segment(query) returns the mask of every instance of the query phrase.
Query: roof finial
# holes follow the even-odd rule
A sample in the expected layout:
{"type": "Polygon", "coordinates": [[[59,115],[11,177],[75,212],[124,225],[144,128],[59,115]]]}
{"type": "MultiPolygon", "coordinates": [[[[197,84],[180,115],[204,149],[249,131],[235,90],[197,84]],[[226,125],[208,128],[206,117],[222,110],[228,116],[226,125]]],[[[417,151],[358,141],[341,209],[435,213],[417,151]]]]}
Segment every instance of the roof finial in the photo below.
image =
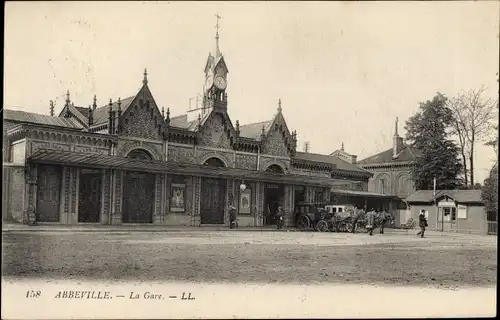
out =
{"type": "Polygon", "coordinates": [[[282,110],[281,104],[281,100],[279,97],[278,104],[278,112],[281,112],[282,110]]]}
{"type": "Polygon", "coordinates": [[[167,127],[170,123],[170,110],[168,106],[167,111],[167,115],[165,119],[165,120],[167,124],[167,127]]]}
{"type": "Polygon", "coordinates": [[[53,116],[54,116],[54,104],[53,100],[50,100],[50,115],[53,116]]]}
{"type": "Polygon", "coordinates": [[[70,95],[69,90],[67,90],[66,97],[66,102],[65,100],[67,106],[68,104],[69,106],[70,100],[70,95]]]}
{"type": "Polygon", "coordinates": [[[95,93],[93,99],[93,103],[92,107],[94,111],[97,107],[97,99],[95,93]]]}
{"type": "Polygon", "coordinates": [[[143,85],[147,85],[148,81],[147,77],[148,73],[147,72],[147,68],[145,68],[144,73],[143,85]]]}
{"type": "Polygon", "coordinates": [[[344,151],[344,142],[342,142],[341,147],[341,151],[344,151]]]}
{"type": "Polygon", "coordinates": [[[398,121],[399,121],[398,117],[396,117],[395,124],[395,132],[394,136],[397,137],[398,135],[398,121]]]}
{"type": "Polygon", "coordinates": [[[215,14],[216,20],[217,18],[216,29],[216,38],[215,36],[216,42],[216,57],[219,57],[221,54],[219,48],[219,20],[222,18],[217,14],[215,14]]]}
{"type": "Polygon", "coordinates": [[[163,106],[162,107],[162,111],[161,109],[162,117],[163,118],[165,118],[165,110],[163,106]]]}

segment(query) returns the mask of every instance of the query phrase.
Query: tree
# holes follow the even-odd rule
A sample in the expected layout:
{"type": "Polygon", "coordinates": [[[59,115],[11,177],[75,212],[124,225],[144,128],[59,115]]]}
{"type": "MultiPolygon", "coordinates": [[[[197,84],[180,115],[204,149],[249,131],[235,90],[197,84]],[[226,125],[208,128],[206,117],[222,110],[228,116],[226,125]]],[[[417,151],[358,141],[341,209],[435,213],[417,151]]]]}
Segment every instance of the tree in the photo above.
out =
{"type": "Polygon", "coordinates": [[[453,120],[451,112],[447,105],[447,98],[442,94],[438,93],[433,99],[420,104],[419,111],[406,122],[405,127],[407,133],[406,138],[410,146],[418,150],[420,154],[416,157],[416,162],[411,171],[412,177],[418,190],[426,189],[430,191],[433,187],[433,181],[436,177],[436,185],[437,189],[454,189],[459,188],[463,185],[463,181],[459,177],[462,171],[462,164],[458,158],[459,150],[454,141],[449,138],[450,133],[448,132],[453,120]]]}
{"type": "Polygon", "coordinates": [[[498,163],[496,163],[490,172],[489,176],[485,179],[483,188],[482,189],[482,198],[485,204],[485,210],[488,216],[488,220],[493,220],[498,221],[498,163]]]}
{"type": "Polygon", "coordinates": [[[448,108],[452,111],[453,117],[452,125],[453,133],[458,136],[460,153],[462,158],[463,166],[463,172],[466,186],[474,186],[474,158],[475,146],[477,142],[484,141],[494,125],[494,121],[497,117],[497,112],[498,100],[484,98],[485,87],[483,85],[478,89],[473,89],[466,92],[462,91],[455,97],[449,100],[447,104],[448,108]]]}

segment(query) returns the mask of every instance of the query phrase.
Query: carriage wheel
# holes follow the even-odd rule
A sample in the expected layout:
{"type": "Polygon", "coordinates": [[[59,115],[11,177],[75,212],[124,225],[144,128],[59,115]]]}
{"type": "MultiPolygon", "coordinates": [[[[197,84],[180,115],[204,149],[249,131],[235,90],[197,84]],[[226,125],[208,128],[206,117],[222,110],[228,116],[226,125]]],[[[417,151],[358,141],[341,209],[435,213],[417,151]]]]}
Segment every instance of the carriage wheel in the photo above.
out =
{"type": "Polygon", "coordinates": [[[338,231],[337,228],[336,224],[332,222],[330,222],[329,225],[329,231],[332,232],[336,232],[338,231]]]}
{"type": "Polygon", "coordinates": [[[346,225],[346,229],[348,233],[353,233],[354,229],[354,226],[352,222],[348,222],[346,225]]]}
{"type": "Polygon", "coordinates": [[[301,230],[304,230],[309,228],[310,226],[310,222],[308,217],[306,216],[300,216],[297,222],[297,228],[301,230]]]}
{"type": "Polygon", "coordinates": [[[316,225],[316,229],[321,232],[325,232],[328,231],[329,227],[328,228],[328,223],[324,220],[320,220],[316,225]]]}

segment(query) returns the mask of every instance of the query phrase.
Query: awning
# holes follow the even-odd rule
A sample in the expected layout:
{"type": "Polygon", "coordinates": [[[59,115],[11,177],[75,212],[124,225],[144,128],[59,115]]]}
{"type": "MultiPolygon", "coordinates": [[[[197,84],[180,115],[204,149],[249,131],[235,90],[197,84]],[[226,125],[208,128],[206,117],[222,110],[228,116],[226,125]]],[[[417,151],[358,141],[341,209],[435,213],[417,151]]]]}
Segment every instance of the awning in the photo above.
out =
{"type": "Polygon", "coordinates": [[[40,149],[27,159],[30,162],[35,163],[50,164],[91,168],[102,168],[159,173],[175,174],[208,177],[226,178],[265,182],[315,186],[320,187],[330,187],[337,181],[333,179],[299,175],[264,172],[243,169],[222,167],[213,167],[204,165],[177,163],[179,162],[163,161],[155,160],[151,161],[99,154],[54,150],[40,149]]]}
{"type": "Polygon", "coordinates": [[[396,196],[377,193],[373,192],[363,191],[351,190],[331,189],[331,192],[335,194],[344,195],[355,196],[369,198],[388,198],[386,199],[393,198],[397,198],[396,196]]]}

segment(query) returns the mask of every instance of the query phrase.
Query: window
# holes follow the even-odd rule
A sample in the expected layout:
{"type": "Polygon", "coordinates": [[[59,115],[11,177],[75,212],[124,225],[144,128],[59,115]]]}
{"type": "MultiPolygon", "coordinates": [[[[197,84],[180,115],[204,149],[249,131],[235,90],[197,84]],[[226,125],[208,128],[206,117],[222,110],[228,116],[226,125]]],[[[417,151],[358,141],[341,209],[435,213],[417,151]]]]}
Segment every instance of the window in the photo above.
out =
{"type": "Polygon", "coordinates": [[[458,219],[467,219],[467,206],[463,205],[458,205],[458,209],[457,216],[458,219]]]}
{"type": "Polygon", "coordinates": [[[323,190],[319,189],[321,190],[315,190],[315,196],[314,194],[315,200],[315,202],[323,202],[324,200],[324,194],[323,190]]]}
{"type": "Polygon", "coordinates": [[[381,193],[385,194],[386,188],[385,179],[381,179],[380,182],[380,189],[381,193]]]}
{"type": "Polygon", "coordinates": [[[456,208],[454,207],[444,207],[442,208],[443,212],[443,215],[445,220],[448,221],[455,221],[456,219],[456,208]]]}
{"type": "Polygon", "coordinates": [[[338,212],[340,213],[343,212],[343,208],[338,208],[338,212]]]}

